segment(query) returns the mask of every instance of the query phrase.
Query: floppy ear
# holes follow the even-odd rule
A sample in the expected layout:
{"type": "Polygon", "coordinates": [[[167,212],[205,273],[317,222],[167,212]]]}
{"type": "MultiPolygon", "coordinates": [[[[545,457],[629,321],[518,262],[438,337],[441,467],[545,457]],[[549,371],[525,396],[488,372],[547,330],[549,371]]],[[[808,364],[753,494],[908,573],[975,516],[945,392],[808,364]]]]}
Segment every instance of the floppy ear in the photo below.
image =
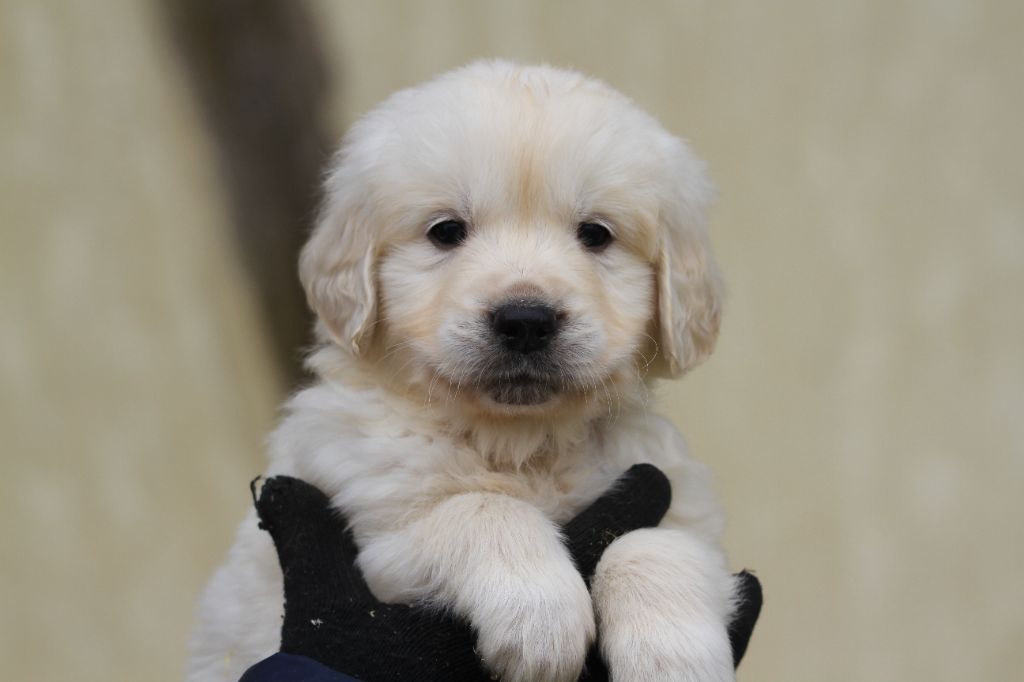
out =
{"type": "Polygon", "coordinates": [[[305,288],[309,304],[319,318],[320,326],[335,343],[357,355],[364,354],[370,345],[377,306],[374,268],[376,259],[375,246],[366,193],[346,167],[347,163],[343,158],[326,181],[327,196],[314,230],[300,256],[300,278],[305,288]]]}
{"type": "Polygon", "coordinates": [[[704,164],[679,140],[673,140],[672,172],[674,185],[661,209],[661,236],[657,261],[658,325],[660,349],[667,375],[679,376],[703,361],[712,351],[718,336],[723,287],[718,266],[711,251],[706,226],[706,212],[715,192],[706,175],[704,164]]]}

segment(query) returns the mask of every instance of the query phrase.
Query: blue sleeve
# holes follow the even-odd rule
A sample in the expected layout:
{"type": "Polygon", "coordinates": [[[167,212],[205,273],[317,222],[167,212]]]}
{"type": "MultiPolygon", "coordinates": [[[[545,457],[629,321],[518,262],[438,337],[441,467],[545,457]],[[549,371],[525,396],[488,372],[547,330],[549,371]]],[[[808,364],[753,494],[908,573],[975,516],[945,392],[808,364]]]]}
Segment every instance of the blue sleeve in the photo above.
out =
{"type": "Polygon", "coordinates": [[[335,671],[323,665],[312,659],[306,657],[281,653],[277,653],[254,665],[245,672],[239,682],[361,682],[355,678],[335,671]]]}

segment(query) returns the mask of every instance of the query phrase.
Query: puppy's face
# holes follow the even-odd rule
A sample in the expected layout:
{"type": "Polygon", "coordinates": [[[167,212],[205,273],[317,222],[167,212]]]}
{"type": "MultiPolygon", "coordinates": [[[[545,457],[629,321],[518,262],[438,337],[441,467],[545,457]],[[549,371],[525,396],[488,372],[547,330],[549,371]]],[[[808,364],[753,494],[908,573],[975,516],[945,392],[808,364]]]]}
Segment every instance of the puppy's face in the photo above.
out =
{"type": "MultiPolygon", "coordinates": [[[[496,196],[494,202],[439,211],[417,226],[403,243],[394,245],[382,258],[379,281],[382,313],[387,319],[385,347],[393,352],[396,362],[408,363],[417,381],[472,405],[509,412],[560,406],[636,375],[635,365],[653,309],[654,279],[647,261],[631,246],[622,221],[600,205],[524,205],[522,199],[496,196]]],[[[490,179],[510,187],[531,181],[509,176],[530,170],[507,168],[490,179]]]]}
{"type": "Polygon", "coordinates": [[[474,65],[390,98],[353,128],[328,184],[329,195],[320,223],[303,255],[302,276],[327,335],[408,388],[484,413],[545,415],[583,405],[600,405],[637,386],[652,360],[672,374],[693,365],[712,349],[718,322],[718,276],[704,238],[703,211],[709,190],[701,165],[684,146],[615,91],[576,74],[547,68],[527,68],[499,62],[474,65]]]}

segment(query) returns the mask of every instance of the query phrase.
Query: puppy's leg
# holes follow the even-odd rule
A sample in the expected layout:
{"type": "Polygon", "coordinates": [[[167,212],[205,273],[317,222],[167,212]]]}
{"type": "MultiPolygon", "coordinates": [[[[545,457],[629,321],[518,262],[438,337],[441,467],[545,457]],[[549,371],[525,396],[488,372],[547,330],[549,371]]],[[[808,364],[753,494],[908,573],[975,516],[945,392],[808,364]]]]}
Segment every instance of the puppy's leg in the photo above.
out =
{"type": "Polygon", "coordinates": [[[469,620],[478,632],[478,650],[489,668],[506,682],[566,682],[577,679],[595,630],[591,599],[552,522],[531,505],[508,496],[489,493],[466,493],[447,498],[405,529],[365,540],[358,560],[372,590],[383,600],[433,599],[454,607],[455,612],[469,620]]]}
{"type": "Polygon", "coordinates": [[[269,534],[259,529],[256,513],[252,510],[241,525],[226,562],[215,573],[200,599],[196,625],[190,639],[190,650],[185,679],[189,682],[235,682],[249,666],[277,651],[279,647],[283,604],[282,577],[275,550],[269,534]]]}
{"type": "Polygon", "coordinates": [[[593,598],[599,626],[602,651],[615,682],[729,682],[735,679],[727,627],[732,610],[733,581],[720,550],[692,531],[656,528],[635,531],[616,540],[605,552],[597,568],[592,585],[593,598]]]}

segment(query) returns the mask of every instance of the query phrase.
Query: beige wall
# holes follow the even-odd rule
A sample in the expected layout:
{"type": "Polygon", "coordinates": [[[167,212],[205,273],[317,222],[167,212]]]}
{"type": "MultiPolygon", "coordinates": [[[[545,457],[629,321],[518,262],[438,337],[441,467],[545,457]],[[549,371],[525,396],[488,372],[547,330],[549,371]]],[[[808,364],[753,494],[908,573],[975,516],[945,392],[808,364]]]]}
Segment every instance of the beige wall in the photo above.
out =
{"type": "Polygon", "coordinates": [[[278,387],[253,304],[232,253],[214,172],[195,117],[144,4],[125,0],[96,2],[5,2],[0,24],[0,433],[3,441],[0,489],[0,651],[4,679],[101,681],[178,679],[195,595],[228,542],[230,529],[249,504],[246,483],[260,469],[262,440],[276,409],[278,387]]]}
{"type": "MultiPolygon", "coordinates": [[[[694,143],[722,188],[713,235],[732,288],[719,352],[685,382],[663,389],[662,406],[681,423],[696,452],[715,467],[731,519],[727,540],[734,565],[756,568],[767,588],[767,605],[740,677],[747,680],[1013,680],[1024,648],[1024,542],[1020,498],[1024,478],[1024,180],[1023,4],[1016,2],[514,2],[366,2],[316,1],[336,72],[338,129],[391,91],[478,56],[498,55],[576,66],[610,81],[694,143]]],[[[208,150],[178,74],[143,3],[4,0],[0,36],[0,431],[5,437],[0,556],[0,659],[13,662],[12,679],[127,680],[177,678],[193,595],[221,553],[246,502],[246,482],[260,467],[259,447],[280,394],[248,290],[233,257],[208,150]]]]}

